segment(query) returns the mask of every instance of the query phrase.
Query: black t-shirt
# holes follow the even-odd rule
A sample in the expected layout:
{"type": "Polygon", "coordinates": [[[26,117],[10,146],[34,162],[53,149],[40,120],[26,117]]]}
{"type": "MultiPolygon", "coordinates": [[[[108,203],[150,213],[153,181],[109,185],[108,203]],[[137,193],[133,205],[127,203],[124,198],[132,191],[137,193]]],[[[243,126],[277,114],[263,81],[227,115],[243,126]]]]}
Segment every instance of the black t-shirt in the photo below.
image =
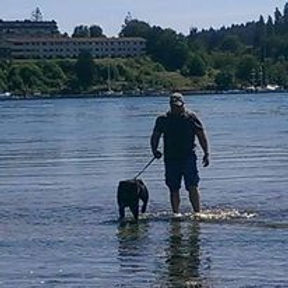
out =
{"type": "Polygon", "coordinates": [[[196,146],[195,143],[195,136],[198,130],[203,130],[203,126],[201,122],[196,115],[196,114],[190,111],[186,110],[185,112],[179,115],[175,115],[169,112],[164,115],[159,116],[156,120],[154,131],[158,133],[163,134],[164,138],[164,156],[165,160],[174,159],[176,160],[185,158],[193,153],[196,146]]]}

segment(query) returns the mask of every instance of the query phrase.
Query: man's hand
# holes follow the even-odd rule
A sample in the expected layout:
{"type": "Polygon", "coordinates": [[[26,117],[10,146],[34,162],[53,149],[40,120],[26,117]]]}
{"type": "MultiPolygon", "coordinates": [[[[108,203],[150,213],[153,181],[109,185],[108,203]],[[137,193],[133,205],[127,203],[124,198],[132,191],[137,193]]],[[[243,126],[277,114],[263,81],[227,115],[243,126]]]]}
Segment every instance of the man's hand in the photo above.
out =
{"type": "Polygon", "coordinates": [[[202,163],[203,165],[203,167],[205,167],[209,166],[209,154],[207,153],[205,153],[203,157],[202,163]]]}
{"type": "Polygon", "coordinates": [[[154,150],[156,151],[153,151],[153,154],[156,159],[160,159],[162,157],[162,153],[158,150],[154,150]]]}

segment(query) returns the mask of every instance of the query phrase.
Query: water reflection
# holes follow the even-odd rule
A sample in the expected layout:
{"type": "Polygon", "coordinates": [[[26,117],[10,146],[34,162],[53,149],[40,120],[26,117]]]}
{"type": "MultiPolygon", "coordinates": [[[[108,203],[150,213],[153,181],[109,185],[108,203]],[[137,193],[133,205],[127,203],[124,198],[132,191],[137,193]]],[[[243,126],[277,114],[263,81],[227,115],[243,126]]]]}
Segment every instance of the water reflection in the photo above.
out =
{"type": "Polygon", "coordinates": [[[119,269],[120,275],[119,279],[122,283],[123,287],[135,287],[136,282],[138,287],[149,287],[160,288],[165,287],[178,288],[200,288],[209,287],[207,280],[204,276],[202,269],[204,264],[201,261],[200,223],[196,221],[182,221],[178,219],[172,219],[168,224],[168,231],[158,227],[158,240],[162,243],[159,247],[154,246],[155,242],[149,236],[151,230],[155,229],[153,223],[125,223],[118,226],[118,231],[117,235],[118,241],[118,251],[119,269]]]}
{"type": "Polygon", "coordinates": [[[182,222],[175,220],[170,222],[170,230],[168,242],[168,246],[166,250],[166,257],[167,271],[165,287],[171,287],[175,288],[179,287],[207,287],[201,278],[200,271],[200,238],[199,240],[200,228],[199,223],[193,221],[192,223],[182,222]]]}
{"type": "Polygon", "coordinates": [[[120,261],[120,268],[121,272],[129,273],[141,272],[143,269],[143,264],[142,259],[145,254],[145,241],[147,237],[148,224],[146,223],[140,225],[137,223],[123,223],[118,226],[118,231],[117,235],[118,239],[118,258],[120,261]]]}

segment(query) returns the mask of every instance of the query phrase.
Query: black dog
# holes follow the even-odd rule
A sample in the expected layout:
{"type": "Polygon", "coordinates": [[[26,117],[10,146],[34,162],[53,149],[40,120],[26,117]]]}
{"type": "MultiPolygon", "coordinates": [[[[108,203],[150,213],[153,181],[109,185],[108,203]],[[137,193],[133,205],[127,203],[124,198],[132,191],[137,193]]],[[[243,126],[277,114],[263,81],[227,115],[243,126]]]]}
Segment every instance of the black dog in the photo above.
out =
{"type": "Polygon", "coordinates": [[[117,194],[117,198],[119,209],[119,220],[122,220],[125,216],[125,207],[129,207],[136,221],[138,220],[139,210],[139,199],[143,200],[143,205],[141,211],[143,213],[145,213],[149,197],[148,189],[145,185],[142,180],[138,179],[130,179],[132,180],[128,180],[120,181],[119,184],[117,194]]]}

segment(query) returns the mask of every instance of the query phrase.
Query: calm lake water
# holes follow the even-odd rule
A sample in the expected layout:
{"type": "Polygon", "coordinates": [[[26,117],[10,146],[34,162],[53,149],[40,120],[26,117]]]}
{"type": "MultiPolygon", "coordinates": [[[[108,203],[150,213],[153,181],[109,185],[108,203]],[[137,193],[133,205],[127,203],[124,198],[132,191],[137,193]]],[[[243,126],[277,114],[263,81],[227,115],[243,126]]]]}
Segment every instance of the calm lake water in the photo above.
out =
{"type": "MultiPolygon", "coordinates": [[[[287,259],[288,255],[288,94],[265,94],[259,95],[214,95],[186,97],[187,106],[198,113],[207,128],[211,146],[211,165],[207,168],[200,168],[203,212],[196,220],[191,210],[186,192],[182,189],[181,218],[176,220],[171,217],[167,190],[164,184],[163,165],[162,160],[155,161],[142,176],[150,192],[150,198],[147,215],[137,224],[128,222],[120,227],[117,222],[116,190],[119,180],[133,178],[151,158],[149,139],[156,116],[168,109],[168,98],[66,99],[27,101],[6,101],[0,102],[0,267],[0,287],[30,287],[220,287],[288,287],[287,259]]],[[[197,151],[200,167],[202,154],[199,147],[197,151]]]]}

